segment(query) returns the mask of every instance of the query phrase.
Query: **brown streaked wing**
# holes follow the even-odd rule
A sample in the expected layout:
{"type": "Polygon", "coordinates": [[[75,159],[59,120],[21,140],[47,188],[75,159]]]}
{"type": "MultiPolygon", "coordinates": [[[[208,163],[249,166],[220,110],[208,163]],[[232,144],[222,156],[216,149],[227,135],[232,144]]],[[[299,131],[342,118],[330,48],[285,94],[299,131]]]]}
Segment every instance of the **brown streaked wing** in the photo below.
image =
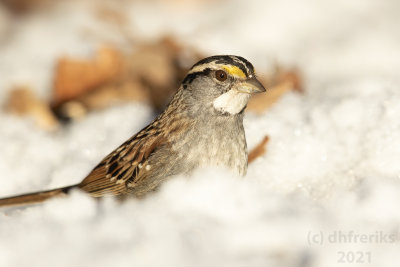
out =
{"type": "MultiPolygon", "coordinates": [[[[126,182],[127,184],[128,179],[130,183],[145,179],[145,172],[140,171],[146,164],[148,159],[156,149],[168,140],[158,132],[152,129],[150,134],[143,136],[140,133],[123,144],[118,148],[112,152],[97,165],[92,171],[79,185],[80,188],[95,197],[99,197],[107,195],[119,195],[127,193],[126,182]]],[[[149,129],[144,129],[145,131],[149,129]]]]}

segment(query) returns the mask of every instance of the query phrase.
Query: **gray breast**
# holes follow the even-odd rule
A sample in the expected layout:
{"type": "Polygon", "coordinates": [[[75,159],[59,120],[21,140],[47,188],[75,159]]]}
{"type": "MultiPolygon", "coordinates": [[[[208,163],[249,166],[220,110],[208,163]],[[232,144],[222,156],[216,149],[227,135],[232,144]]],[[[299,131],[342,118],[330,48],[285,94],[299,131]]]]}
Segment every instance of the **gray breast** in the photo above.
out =
{"type": "Polygon", "coordinates": [[[178,136],[172,146],[162,147],[150,157],[149,163],[152,171],[148,173],[148,176],[133,188],[129,189],[131,193],[137,196],[141,196],[150,191],[155,189],[164,181],[178,174],[187,174],[200,167],[221,166],[230,169],[240,175],[245,176],[247,169],[247,149],[243,124],[243,116],[233,116],[228,118],[208,120],[198,120],[186,131],[178,136]]]}
{"type": "Polygon", "coordinates": [[[189,140],[184,140],[182,148],[175,147],[176,151],[180,151],[180,156],[183,164],[187,166],[186,171],[190,171],[197,167],[218,166],[222,166],[228,168],[241,175],[245,175],[247,170],[247,148],[243,126],[243,115],[234,116],[219,118],[212,120],[199,120],[198,125],[192,128],[184,138],[189,140]]]}

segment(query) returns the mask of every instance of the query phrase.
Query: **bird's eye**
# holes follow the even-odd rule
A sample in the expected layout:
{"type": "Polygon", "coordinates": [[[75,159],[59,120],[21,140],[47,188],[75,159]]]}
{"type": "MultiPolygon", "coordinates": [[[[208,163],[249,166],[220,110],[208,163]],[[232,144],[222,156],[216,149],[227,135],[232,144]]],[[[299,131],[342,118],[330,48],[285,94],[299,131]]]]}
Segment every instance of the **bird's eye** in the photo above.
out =
{"type": "Polygon", "coordinates": [[[216,75],[216,79],[220,81],[224,81],[226,80],[228,76],[226,72],[222,70],[217,70],[215,74],[216,75]]]}

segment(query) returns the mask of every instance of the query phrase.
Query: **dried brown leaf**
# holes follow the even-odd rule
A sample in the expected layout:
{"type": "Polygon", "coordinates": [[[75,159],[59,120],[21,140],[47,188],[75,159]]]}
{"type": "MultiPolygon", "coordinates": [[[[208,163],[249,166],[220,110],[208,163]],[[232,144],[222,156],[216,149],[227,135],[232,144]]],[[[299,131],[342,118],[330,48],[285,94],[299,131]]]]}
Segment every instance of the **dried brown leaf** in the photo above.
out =
{"type": "Polygon", "coordinates": [[[157,110],[162,110],[178,88],[186,73],[188,66],[202,57],[192,49],[185,49],[174,39],[170,37],[165,37],[157,41],[138,45],[132,53],[123,56],[115,49],[108,47],[101,50],[93,61],[64,58],[59,61],[56,71],[56,76],[54,84],[53,107],[58,117],[68,119],[80,117],[89,111],[104,108],[113,104],[123,102],[135,100],[149,103],[157,110]],[[75,102],[71,105],[67,104],[71,101],[75,102]]]}
{"type": "Polygon", "coordinates": [[[68,101],[64,103],[56,108],[57,115],[61,118],[68,119],[78,119],[84,116],[91,111],[103,109],[111,106],[129,101],[138,101],[150,104],[150,98],[148,90],[144,90],[143,86],[139,83],[132,80],[111,83],[100,87],[96,90],[83,95],[75,100],[68,101]]]}
{"type": "MultiPolygon", "coordinates": [[[[283,95],[292,90],[299,92],[303,92],[301,79],[299,74],[295,71],[291,71],[281,72],[279,71],[275,76],[271,78],[273,84],[272,87],[268,88],[266,93],[256,95],[251,98],[247,107],[248,110],[257,113],[261,113],[268,109],[280,99],[283,95]]],[[[267,79],[262,79],[264,84],[268,84],[264,81],[267,79]]]]}
{"type": "Polygon", "coordinates": [[[55,1],[47,0],[1,0],[2,4],[14,13],[19,15],[22,14],[28,13],[32,10],[39,9],[43,9],[51,5],[55,1]]]}
{"type": "Polygon", "coordinates": [[[248,162],[249,164],[255,160],[257,158],[265,154],[266,150],[266,148],[265,147],[269,140],[269,137],[267,136],[265,136],[263,140],[254,148],[252,150],[249,154],[248,157],[248,162]]]}
{"type": "Polygon", "coordinates": [[[142,83],[145,88],[149,91],[150,101],[154,108],[161,111],[165,106],[171,97],[177,90],[186,73],[187,66],[182,65],[182,61],[187,60],[182,58],[182,54],[190,58],[190,61],[194,62],[200,59],[198,54],[191,49],[186,49],[171,37],[165,37],[156,42],[140,44],[128,60],[128,72],[130,76],[136,76],[142,83]]]}
{"type": "Polygon", "coordinates": [[[32,117],[37,125],[43,129],[48,130],[56,130],[59,126],[58,121],[52,112],[49,105],[44,101],[38,99],[28,87],[19,87],[10,91],[7,99],[5,105],[5,111],[21,116],[28,116],[32,117]]]}
{"type": "Polygon", "coordinates": [[[103,47],[98,52],[94,60],[84,60],[65,58],[61,58],[57,64],[54,82],[53,93],[53,105],[56,106],[61,104],[67,101],[72,100],[94,89],[100,85],[115,79],[121,72],[122,68],[122,56],[120,52],[113,48],[109,47],[103,47]]]}

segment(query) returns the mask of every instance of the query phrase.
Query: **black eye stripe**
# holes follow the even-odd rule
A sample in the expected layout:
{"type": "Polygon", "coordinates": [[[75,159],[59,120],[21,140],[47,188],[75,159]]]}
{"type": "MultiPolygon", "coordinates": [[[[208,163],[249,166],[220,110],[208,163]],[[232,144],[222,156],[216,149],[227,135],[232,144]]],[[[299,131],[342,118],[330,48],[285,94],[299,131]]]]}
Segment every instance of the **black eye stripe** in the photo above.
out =
{"type": "Polygon", "coordinates": [[[200,76],[205,76],[210,74],[211,70],[210,68],[207,68],[202,71],[196,72],[191,73],[186,76],[182,83],[184,84],[188,84],[192,83],[193,80],[200,76]]]}

